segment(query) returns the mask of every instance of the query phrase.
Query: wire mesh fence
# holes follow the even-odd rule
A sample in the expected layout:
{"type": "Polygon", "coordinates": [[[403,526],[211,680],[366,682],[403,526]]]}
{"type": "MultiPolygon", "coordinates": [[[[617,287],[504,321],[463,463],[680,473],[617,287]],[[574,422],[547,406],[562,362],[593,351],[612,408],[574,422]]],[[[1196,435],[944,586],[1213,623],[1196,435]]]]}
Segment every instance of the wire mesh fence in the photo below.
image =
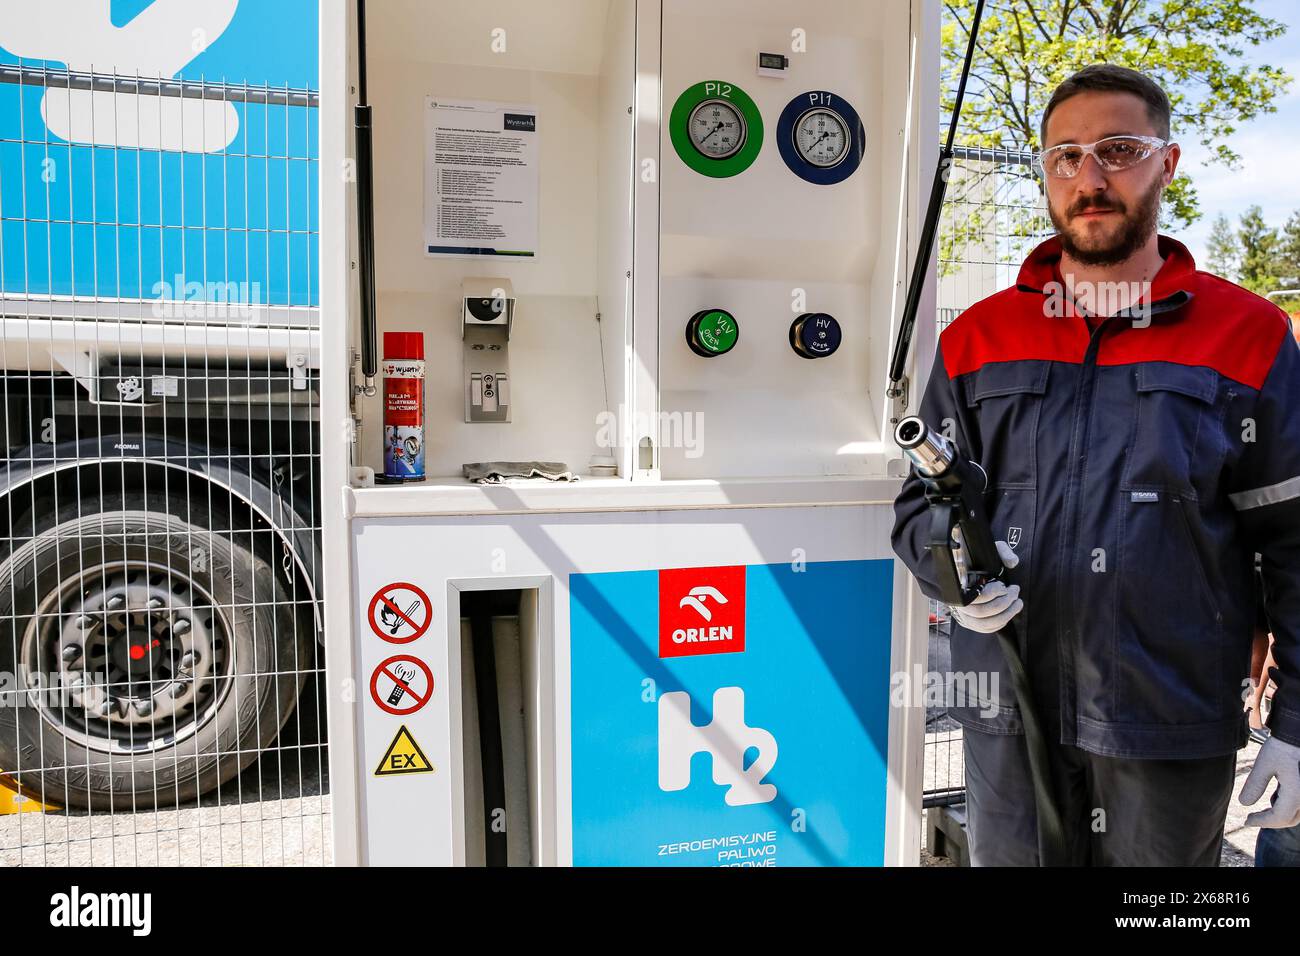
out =
{"type": "Polygon", "coordinates": [[[0,487],[0,865],[266,865],[328,862],[330,845],[319,591],[319,330],[317,258],[318,94],[314,89],[125,75],[18,60],[0,66],[0,346],[5,457],[0,487]]]}
{"type": "MultiPolygon", "coordinates": [[[[969,306],[1015,283],[1020,264],[1034,246],[1053,234],[1039,184],[1030,165],[1032,153],[1025,151],[957,147],[939,227],[939,269],[937,323],[940,333],[969,306]]],[[[927,708],[923,806],[928,808],[961,803],[965,800],[961,729],[941,703],[927,708]]],[[[953,679],[948,643],[951,624],[947,607],[931,601],[928,671],[953,679]]]]}

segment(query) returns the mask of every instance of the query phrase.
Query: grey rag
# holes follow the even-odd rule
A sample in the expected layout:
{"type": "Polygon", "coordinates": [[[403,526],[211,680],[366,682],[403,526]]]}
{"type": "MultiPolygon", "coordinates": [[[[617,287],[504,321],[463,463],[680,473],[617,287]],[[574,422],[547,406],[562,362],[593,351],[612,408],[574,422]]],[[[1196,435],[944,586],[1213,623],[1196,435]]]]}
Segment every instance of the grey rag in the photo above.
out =
{"type": "Polygon", "coordinates": [[[470,481],[485,484],[502,484],[508,479],[534,479],[539,478],[551,481],[578,481],[578,476],[569,471],[565,463],[536,461],[514,462],[488,462],[468,463],[463,465],[463,476],[470,481]]]}

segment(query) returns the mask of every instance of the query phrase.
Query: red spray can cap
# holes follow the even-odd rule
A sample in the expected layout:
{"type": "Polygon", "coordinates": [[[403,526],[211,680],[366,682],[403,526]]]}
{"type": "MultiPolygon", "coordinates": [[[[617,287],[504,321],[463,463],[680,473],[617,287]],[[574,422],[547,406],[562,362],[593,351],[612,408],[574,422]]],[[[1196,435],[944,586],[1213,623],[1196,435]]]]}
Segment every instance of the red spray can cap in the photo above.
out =
{"type": "Polygon", "coordinates": [[[383,350],[385,359],[399,360],[424,360],[423,332],[385,332],[383,338],[383,350]]]}

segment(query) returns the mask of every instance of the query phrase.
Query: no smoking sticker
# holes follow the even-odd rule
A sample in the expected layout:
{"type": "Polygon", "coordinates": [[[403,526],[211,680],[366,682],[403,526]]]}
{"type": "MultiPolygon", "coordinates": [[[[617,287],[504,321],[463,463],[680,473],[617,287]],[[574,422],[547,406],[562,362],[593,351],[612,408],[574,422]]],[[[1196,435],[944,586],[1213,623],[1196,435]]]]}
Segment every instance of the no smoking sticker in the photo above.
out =
{"type": "Polygon", "coordinates": [[[398,655],[387,659],[374,670],[370,683],[370,691],[375,704],[388,713],[401,716],[414,713],[424,706],[431,697],[434,689],[434,680],[431,670],[423,661],[408,655],[398,655]]]}
{"type": "Polygon", "coordinates": [[[368,617],[370,625],[375,634],[389,643],[400,644],[410,643],[423,635],[428,629],[431,618],[430,602],[426,593],[419,587],[410,583],[398,582],[382,587],[373,597],[368,608],[368,617]]]}

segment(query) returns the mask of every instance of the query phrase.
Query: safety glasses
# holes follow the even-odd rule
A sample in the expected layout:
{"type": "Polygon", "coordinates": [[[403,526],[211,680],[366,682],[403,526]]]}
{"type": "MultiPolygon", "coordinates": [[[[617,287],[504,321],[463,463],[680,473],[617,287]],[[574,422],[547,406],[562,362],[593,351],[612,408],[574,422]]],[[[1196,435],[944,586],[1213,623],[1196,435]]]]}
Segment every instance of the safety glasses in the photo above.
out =
{"type": "Polygon", "coordinates": [[[1034,164],[1044,175],[1056,178],[1072,178],[1078,173],[1087,155],[1092,155],[1101,169],[1107,172],[1115,172],[1130,168],[1142,162],[1159,150],[1171,145],[1170,141],[1148,136],[1134,136],[1123,135],[1108,137],[1091,144],[1061,144],[1042,151],[1035,155],[1034,164]]]}

